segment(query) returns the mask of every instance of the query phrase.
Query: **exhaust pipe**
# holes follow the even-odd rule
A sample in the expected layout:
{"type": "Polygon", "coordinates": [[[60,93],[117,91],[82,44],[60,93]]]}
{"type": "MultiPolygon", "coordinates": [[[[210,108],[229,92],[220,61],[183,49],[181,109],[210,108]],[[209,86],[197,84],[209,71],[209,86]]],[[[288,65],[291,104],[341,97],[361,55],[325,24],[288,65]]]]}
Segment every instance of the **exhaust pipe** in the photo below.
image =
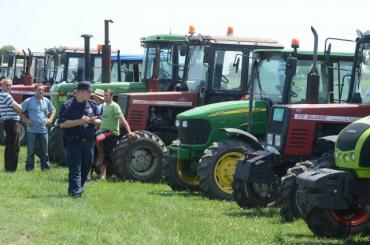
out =
{"type": "Polygon", "coordinates": [[[91,74],[90,67],[90,38],[94,37],[93,36],[93,35],[88,34],[84,34],[80,36],[84,38],[84,53],[85,63],[83,80],[86,81],[90,81],[91,83],[91,79],[90,72],[91,74]]]}
{"type": "Polygon", "coordinates": [[[313,60],[313,64],[310,72],[308,73],[307,78],[307,84],[306,99],[306,103],[313,104],[317,104],[319,101],[318,97],[319,93],[319,89],[320,77],[318,73],[317,66],[317,62],[318,42],[318,35],[315,29],[311,26],[311,30],[314,36],[314,41],[313,60]]]}
{"type": "Polygon", "coordinates": [[[110,83],[111,79],[111,47],[109,39],[109,23],[113,23],[113,21],[111,20],[105,20],[105,38],[104,45],[102,45],[102,83],[110,83]]]}

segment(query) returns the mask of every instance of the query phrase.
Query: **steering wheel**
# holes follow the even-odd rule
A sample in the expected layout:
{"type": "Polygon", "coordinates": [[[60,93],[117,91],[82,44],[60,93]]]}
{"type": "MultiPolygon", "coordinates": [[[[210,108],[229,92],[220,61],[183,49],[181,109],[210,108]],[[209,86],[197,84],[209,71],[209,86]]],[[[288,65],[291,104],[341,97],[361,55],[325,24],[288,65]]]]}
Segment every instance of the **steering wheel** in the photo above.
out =
{"type": "Polygon", "coordinates": [[[225,84],[229,83],[229,79],[224,75],[222,73],[221,78],[221,82],[225,83],[225,84]]]}
{"type": "Polygon", "coordinates": [[[294,98],[298,97],[298,94],[296,92],[292,91],[290,91],[290,96],[294,98]]]}
{"type": "Polygon", "coordinates": [[[68,73],[67,76],[67,81],[74,81],[77,77],[77,72],[75,71],[71,71],[71,73],[68,73]],[[72,76],[73,74],[73,78],[72,76]]]}

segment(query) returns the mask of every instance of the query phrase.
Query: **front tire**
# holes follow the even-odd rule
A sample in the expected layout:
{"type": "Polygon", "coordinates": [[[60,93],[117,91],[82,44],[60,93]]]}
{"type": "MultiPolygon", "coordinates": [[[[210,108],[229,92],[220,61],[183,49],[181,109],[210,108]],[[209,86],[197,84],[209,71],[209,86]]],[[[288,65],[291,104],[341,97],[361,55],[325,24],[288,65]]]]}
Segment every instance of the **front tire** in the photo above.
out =
{"type": "Polygon", "coordinates": [[[369,217],[366,208],[361,208],[353,206],[351,210],[333,210],[318,208],[314,208],[310,210],[305,220],[307,223],[310,230],[315,234],[321,237],[344,237],[361,233],[364,233],[368,231],[368,227],[369,217]]]}
{"type": "Polygon", "coordinates": [[[63,138],[63,129],[57,126],[56,126],[51,129],[49,137],[49,146],[48,151],[49,149],[49,157],[50,161],[54,162],[61,166],[65,166],[66,164],[66,155],[64,147],[63,138]]]}
{"type": "Polygon", "coordinates": [[[137,131],[135,133],[137,137],[131,140],[126,135],[122,137],[113,149],[113,166],[117,176],[123,179],[134,180],[146,182],[158,182],[162,176],[162,158],[166,148],[162,140],[153,133],[145,131],[137,131]]]}
{"type": "Polygon", "coordinates": [[[200,186],[203,192],[207,197],[226,200],[232,200],[232,183],[237,161],[242,158],[252,150],[249,146],[242,141],[234,139],[226,139],[214,143],[204,151],[204,153],[199,162],[198,175],[200,179],[200,186]]]}
{"type": "Polygon", "coordinates": [[[270,206],[274,206],[277,196],[277,186],[279,185],[279,181],[277,176],[271,185],[248,182],[243,180],[234,178],[232,185],[233,189],[233,195],[234,199],[240,207],[245,208],[257,208],[270,206]]]}
{"type": "Polygon", "coordinates": [[[180,191],[184,190],[193,191],[199,190],[199,179],[196,172],[191,171],[191,165],[190,161],[186,160],[180,160],[170,156],[165,155],[163,158],[163,176],[166,183],[170,186],[172,190],[176,191],[180,191]]]}
{"type": "Polygon", "coordinates": [[[280,215],[283,221],[293,221],[294,219],[303,217],[304,214],[297,201],[297,188],[296,177],[301,173],[305,171],[310,168],[313,168],[314,164],[310,161],[305,161],[307,162],[302,162],[298,163],[293,167],[288,169],[287,175],[281,178],[281,184],[278,188],[278,196],[277,203],[280,207],[280,215]]]}

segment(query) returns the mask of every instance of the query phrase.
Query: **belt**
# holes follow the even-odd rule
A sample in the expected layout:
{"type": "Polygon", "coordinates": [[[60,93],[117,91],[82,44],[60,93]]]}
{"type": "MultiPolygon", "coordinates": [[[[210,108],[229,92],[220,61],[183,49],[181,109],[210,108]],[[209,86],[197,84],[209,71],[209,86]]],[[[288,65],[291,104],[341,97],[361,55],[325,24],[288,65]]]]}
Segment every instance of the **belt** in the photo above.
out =
{"type": "Polygon", "coordinates": [[[96,138],[93,136],[89,137],[73,136],[67,136],[66,139],[67,142],[82,143],[86,143],[94,140],[96,138]]]}

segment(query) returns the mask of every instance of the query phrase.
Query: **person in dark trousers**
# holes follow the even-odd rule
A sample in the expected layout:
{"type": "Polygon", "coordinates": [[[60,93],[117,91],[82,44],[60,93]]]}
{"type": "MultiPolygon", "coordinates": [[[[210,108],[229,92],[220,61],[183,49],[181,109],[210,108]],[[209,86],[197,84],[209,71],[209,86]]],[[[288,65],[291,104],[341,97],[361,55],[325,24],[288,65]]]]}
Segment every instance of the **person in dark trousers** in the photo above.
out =
{"type": "Polygon", "coordinates": [[[97,108],[96,102],[89,99],[91,95],[91,89],[90,82],[78,82],[76,95],[62,105],[59,118],[59,126],[64,130],[64,140],[66,148],[66,162],[69,169],[68,182],[69,180],[68,195],[74,198],[81,197],[84,190],[84,184],[87,178],[88,173],[92,166],[95,140],[95,125],[99,125],[101,121],[97,108]]]}
{"type": "Polygon", "coordinates": [[[10,172],[16,171],[18,163],[19,151],[20,147],[19,136],[19,127],[17,123],[20,119],[20,114],[23,118],[24,116],[21,111],[21,107],[13,98],[10,94],[12,84],[12,80],[8,78],[4,78],[1,82],[0,101],[0,115],[2,120],[4,120],[4,129],[6,134],[5,139],[5,149],[4,153],[5,171],[10,172]]]}
{"type": "Polygon", "coordinates": [[[27,131],[28,136],[27,155],[26,163],[25,167],[26,171],[32,171],[34,168],[34,162],[35,148],[37,141],[39,144],[39,149],[41,165],[41,170],[47,170],[51,168],[48,161],[48,130],[47,126],[51,125],[54,119],[55,115],[55,109],[49,99],[43,96],[44,92],[44,85],[38,82],[35,86],[35,96],[30,97],[25,100],[22,104],[22,111],[28,115],[26,122],[28,126],[27,131]]]}

